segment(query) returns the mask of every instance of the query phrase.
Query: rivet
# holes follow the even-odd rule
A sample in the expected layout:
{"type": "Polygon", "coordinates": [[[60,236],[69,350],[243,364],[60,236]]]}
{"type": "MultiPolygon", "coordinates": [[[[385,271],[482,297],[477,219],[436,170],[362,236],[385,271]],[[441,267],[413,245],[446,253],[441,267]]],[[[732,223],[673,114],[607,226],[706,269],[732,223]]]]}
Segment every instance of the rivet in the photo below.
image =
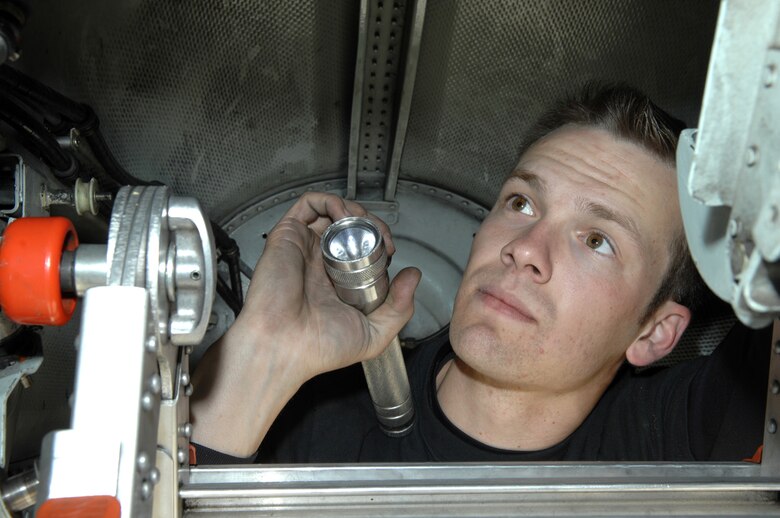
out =
{"type": "Polygon", "coordinates": [[[151,466],[149,458],[147,454],[142,452],[138,455],[136,463],[137,468],[140,473],[145,473],[149,470],[151,466]]]}
{"type": "Polygon", "coordinates": [[[780,381],[776,380],[773,380],[771,390],[774,395],[780,394],[780,381]]]}
{"type": "Polygon", "coordinates": [[[759,148],[755,145],[750,145],[747,150],[746,163],[748,167],[752,167],[758,162],[759,158],[759,148]]]}
{"type": "Polygon", "coordinates": [[[780,354],[780,340],[777,340],[774,345],[774,349],[776,354],[780,354]]]}
{"type": "Polygon", "coordinates": [[[767,429],[770,434],[775,434],[777,431],[777,421],[773,418],[771,418],[768,423],[767,429]]]}
{"type": "Polygon", "coordinates": [[[155,468],[153,468],[149,474],[149,481],[154,485],[155,485],[159,482],[160,478],[160,474],[159,469],[155,468]]]}
{"type": "Polygon", "coordinates": [[[764,69],[764,75],[763,79],[764,83],[764,86],[768,88],[772,87],[775,83],[777,78],[777,66],[773,63],[769,63],[764,69]]]}
{"type": "Polygon", "coordinates": [[[161,378],[158,374],[154,374],[149,378],[148,387],[152,394],[157,395],[161,393],[161,378]]]}
{"type": "Polygon", "coordinates": [[[184,347],[184,353],[188,355],[192,354],[193,350],[193,346],[189,345],[184,347]]]}
{"type": "Polygon", "coordinates": [[[153,400],[152,395],[147,392],[142,395],[141,402],[142,408],[147,411],[150,411],[153,407],[153,400]]]}
{"type": "Polygon", "coordinates": [[[190,423],[185,423],[179,427],[179,435],[180,435],[187,438],[191,437],[193,430],[192,424],[190,423]]]}
{"type": "Polygon", "coordinates": [[[143,500],[147,500],[152,496],[153,488],[151,483],[147,481],[143,481],[140,488],[141,494],[141,499],[143,500]]]}
{"type": "Polygon", "coordinates": [[[189,384],[184,387],[185,395],[185,396],[190,397],[193,393],[194,388],[192,384],[189,384]]]}
{"type": "Polygon", "coordinates": [[[741,221],[737,219],[730,219],[728,223],[728,231],[729,235],[733,238],[737,237],[741,232],[742,226],[741,221]]]}
{"type": "Polygon", "coordinates": [[[180,464],[184,464],[187,460],[187,455],[184,449],[183,448],[179,448],[177,452],[177,459],[180,464]]]}
{"type": "Polygon", "coordinates": [[[155,336],[151,336],[147,339],[146,344],[146,348],[148,352],[156,352],[157,350],[157,342],[155,336]]]}
{"type": "Polygon", "coordinates": [[[182,386],[186,386],[190,384],[190,377],[188,373],[186,372],[182,372],[180,376],[180,382],[182,386]]]}

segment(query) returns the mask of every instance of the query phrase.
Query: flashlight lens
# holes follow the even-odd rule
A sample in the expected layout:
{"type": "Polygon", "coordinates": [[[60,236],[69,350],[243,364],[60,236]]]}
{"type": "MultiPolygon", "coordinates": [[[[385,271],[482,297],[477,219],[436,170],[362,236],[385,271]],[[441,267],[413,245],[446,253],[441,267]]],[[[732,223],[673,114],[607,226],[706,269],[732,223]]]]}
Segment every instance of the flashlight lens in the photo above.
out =
{"type": "Polygon", "coordinates": [[[368,256],[375,247],[377,243],[377,236],[369,229],[358,226],[355,227],[345,228],[334,235],[328,244],[328,251],[334,257],[340,260],[350,261],[362,258],[368,256]]]}

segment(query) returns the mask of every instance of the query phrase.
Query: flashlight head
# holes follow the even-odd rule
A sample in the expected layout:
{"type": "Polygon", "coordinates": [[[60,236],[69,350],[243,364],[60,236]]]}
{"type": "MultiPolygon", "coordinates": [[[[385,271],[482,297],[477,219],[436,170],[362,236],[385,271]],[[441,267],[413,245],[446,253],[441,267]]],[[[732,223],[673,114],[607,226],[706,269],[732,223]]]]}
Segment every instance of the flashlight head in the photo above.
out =
{"type": "Polygon", "coordinates": [[[383,301],[387,293],[387,257],[381,231],[371,220],[361,217],[350,217],[339,220],[328,227],[321,237],[321,248],[326,270],[333,283],[340,298],[345,302],[358,308],[367,313],[371,311],[383,301]]]}

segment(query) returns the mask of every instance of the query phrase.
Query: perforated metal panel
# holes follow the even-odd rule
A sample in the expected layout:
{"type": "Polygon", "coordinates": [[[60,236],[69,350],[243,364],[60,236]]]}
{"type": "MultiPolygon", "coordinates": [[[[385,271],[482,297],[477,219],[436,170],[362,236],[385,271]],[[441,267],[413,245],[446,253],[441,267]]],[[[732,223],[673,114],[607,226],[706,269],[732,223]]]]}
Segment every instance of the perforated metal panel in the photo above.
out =
{"type": "Polygon", "coordinates": [[[19,65],[36,77],[75,98],[93,105],[101,118],[106,138],[121,163],[132,173],[142,179],[161,179],[179,193],[195,195],[215,217],[225,214],[254,196],[316,176],[345,174],[357,28],[358,1],[277,0],[209,1],[91,0],[72,2],[34,0],[33,15],[25,33],[24,55],[19,65]]]}
{"type": "Polygon", "coordinates": [[[400,177],[444,186],[490,207],[504,177],[517,162],[520,141],[539,115],[563,94],[590,80],[624,81],[644,90],[663,107],[695,127],[718,10],[718,1],[682,2],[671,0],[607,0],[584,2],[578,0],[459,2],[432,0],[428,1],[419,66],[400,177]]]}
{"type": "MultiPolygon", "coordinates": [[[[222,1],[83,0],[78,2],[33,0],[33,15],[26,29],[22,68],[73,97],[93,104],[102,118],[107,139],[122,163],[137,177],[167,181],[177,192],[196,195],[216,218],[226,215],[253,198],[321,177],[345,176],[360,2],[356,0],[222,1]]],[[[434,0],[428,2],[418,72],[400,177],[442,186],[489,206],[505,173],[516,163],[518,145],[531,123],[553,99],[589,79],[624,80],[646,90],[665,108],[695,124],[718,7],[717,0],[695,2],[630,0],[575,1],[493,0],[482,2],[434,0]]]]}

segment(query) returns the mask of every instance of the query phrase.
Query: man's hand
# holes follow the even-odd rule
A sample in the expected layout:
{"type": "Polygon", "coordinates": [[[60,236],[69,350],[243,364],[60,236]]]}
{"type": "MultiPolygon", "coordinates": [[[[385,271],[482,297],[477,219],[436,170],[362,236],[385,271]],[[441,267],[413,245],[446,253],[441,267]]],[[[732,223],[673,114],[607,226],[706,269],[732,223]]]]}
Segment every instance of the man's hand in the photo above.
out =
{"type": "Polygon", "coordinates": [[[246,304],[236,324],[245,327],[258,337],[273,337],[277,346],[286,348],[306,379],[318,374],[358,362],[378,355],[412,316],[412,296],[420,274],[413,270],[400,273],[388,295],[388,302],[367,317],[339,300],[322,263],[319,237],[330,223],[348,216],[368,216],[380,227],[389,254],[395,252],[389,230],[384,223],[368,214],[359,204],[330,195],[319,194],[305,196],[293,206],[268,236],[266,246],[249,290],[246,304]]]}
{"type": "Polygon", "coordinates": [[[368,316],[340,301],[324,269],[318,238],[330,223],[348,216],[368,216],[381,228],[388,255],[392,255],[394,248],[388,227],[358,204],[329,194],[305,194],[279,222],[268,236],[264,251],[251,282],[243,310],[221,341],[210,349],[201,361],[194,378],[196,391],[191,406],[195,428],[193,441],[227,453],[245,456],[255,451],[270,425],[289,399],[305,381],[316,375],[379,355],[411,317],[413,310],[413,293],[421,275],[416,269],[405,269],[392,281],[386,302],[368,316]]]}

